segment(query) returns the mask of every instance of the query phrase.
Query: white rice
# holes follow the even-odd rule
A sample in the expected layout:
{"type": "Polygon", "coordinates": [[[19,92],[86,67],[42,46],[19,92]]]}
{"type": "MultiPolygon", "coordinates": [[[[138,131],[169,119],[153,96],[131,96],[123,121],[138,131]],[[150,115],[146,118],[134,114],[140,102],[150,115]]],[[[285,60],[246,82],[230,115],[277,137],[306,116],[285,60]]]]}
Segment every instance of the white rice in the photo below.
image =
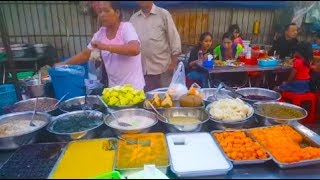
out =
{"type": "Polygon", "coordinates": [[[45,124],[45,121],[37,120],[33,120],[33,122],[35,125],[36,126],[31,126],[29,125],[31,120],[14,120],[0,125],[0,137],[5,137],[17,135],[23,134],[29,132],[30,132],[45,124]]]}

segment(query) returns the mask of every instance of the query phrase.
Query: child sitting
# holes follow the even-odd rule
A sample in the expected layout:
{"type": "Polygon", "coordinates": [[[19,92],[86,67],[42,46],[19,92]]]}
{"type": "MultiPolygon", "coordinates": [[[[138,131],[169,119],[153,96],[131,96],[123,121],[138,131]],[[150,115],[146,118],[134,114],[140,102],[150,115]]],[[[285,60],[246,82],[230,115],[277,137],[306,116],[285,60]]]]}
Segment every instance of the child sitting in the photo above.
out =
{"type": "Polygon", "coordinates": [[[313,57],[313,53],[312,46],[310,43],[304,42],[300,42],[297,46],[294,56],[293,69],[290,74],[288,81],[284,82],[283,81],[283,85],[276,87],[275,90],[280,91],[290,91],[296,93],[304,93],[310,91],[310,85],[309,87],[310,79],[310,63],[313,57]]]}

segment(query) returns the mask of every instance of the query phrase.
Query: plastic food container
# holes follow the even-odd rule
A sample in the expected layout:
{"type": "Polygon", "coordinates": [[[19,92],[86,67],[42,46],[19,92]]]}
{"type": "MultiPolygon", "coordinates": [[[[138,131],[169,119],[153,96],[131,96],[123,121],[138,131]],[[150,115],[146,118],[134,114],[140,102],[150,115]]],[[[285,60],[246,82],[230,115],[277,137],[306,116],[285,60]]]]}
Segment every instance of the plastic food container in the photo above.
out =
{"type": "Polygon", "coordinates": [[[209,133],[203,132],[201,133],[188,133],[170,134],[170,133],[166,135],[170,156],[171,164],[171,170],[179,177],[194,177],[201,176],[222,175],[227,174],[227,172],[231,170],[233,166],[231,162],[226,159],[225,154],[221,150],[217,144],[213,139],[209,133]]]}
{"type": "Polygon", "coordinates": [[[53,179],[74,179],[91,178],[104,173],[111,172],[114,170],[114,160],[116,153],[117,139],[93,139],[91,140],[82,140],[70,142],[63,153],[60,157],[48,178],[53,179]]]}
{"type": "Polygon", "coordinates": [[[279,62],[279,61],[274,59],[270,60],[272,59],[268,60],[260,60],[260,58],[258,61],[258,65],[264,67],[271,67],[278,66],[279,62]]]}
{"type": "Polygon", "coordinates": [[[117,157],[116,168],[123,176],[127,176],[133,173],[135,173],[144,169],[144,165],[153,164],[160,170],[165,174],[169,165],[169,157],[168,150],[164,133],[146,133],[144,134],[126,134],[121,137],[127,141],[121,140],[119,142],[117,157]]]}
{"type": "Polygon", "coordinates": [[[92,179],[123,179],[121,175],[118,171],[111,171],[113,172],[106,173],[99,175],[92,179]]]}

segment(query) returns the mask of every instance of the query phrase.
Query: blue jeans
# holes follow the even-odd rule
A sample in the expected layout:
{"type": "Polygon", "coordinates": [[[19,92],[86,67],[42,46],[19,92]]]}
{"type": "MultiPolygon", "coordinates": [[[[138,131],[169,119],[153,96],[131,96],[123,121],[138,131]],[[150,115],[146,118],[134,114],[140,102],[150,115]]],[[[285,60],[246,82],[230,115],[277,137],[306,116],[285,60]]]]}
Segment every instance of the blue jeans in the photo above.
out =
{"type": "Polygon", "coordinates": [[[196,81],[201,82],[200,86],[203,88],[207,88],[209,87],[208,84],[208,75],[205,73],[200,72],[196,71],[191,71],[191,72],[187,74],[187,77],[192,80],[196,81]]]}
{"type": "Polygon", "coordinates": [[[311,90],[310,89],[309,82],[311,81],[294,81],[292,82],[291,82],[285,85],[281,85],[280,88],[281,91],[290,91],[295,93],[302,94],[311,90]]]}

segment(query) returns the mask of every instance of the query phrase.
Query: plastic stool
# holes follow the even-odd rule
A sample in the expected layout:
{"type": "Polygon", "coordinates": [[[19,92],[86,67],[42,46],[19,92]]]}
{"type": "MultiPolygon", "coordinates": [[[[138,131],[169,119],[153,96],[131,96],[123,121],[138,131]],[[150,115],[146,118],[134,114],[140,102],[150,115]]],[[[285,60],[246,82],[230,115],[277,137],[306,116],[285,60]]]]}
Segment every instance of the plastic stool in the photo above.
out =
{"type": "Polygon", "coordinates": [[[301,94],[297,94],[292,92],[286,91],[285,91],[281,93],[283,101],[284,100],[289,100],[294,104],[298,106],[301,106],[302,102],[305,101],[309,101],[311,106],[310,105],[310,110],[308,111],[308,115],[306,119],[304,120],[303,121],[304,124],[315,124],[316,116],[317,97],[316,94],[309,92],[301,94]]]}
{"type": "Polygon", "coordinates": [[[317,98],[317,102],[316,109],[317,109],[316,112],[316,119],[319,120],[320,120],[320,106],[318,106],[318,104],[320,101],[320,92],[316,92],[315,94],[317,98]]]}

